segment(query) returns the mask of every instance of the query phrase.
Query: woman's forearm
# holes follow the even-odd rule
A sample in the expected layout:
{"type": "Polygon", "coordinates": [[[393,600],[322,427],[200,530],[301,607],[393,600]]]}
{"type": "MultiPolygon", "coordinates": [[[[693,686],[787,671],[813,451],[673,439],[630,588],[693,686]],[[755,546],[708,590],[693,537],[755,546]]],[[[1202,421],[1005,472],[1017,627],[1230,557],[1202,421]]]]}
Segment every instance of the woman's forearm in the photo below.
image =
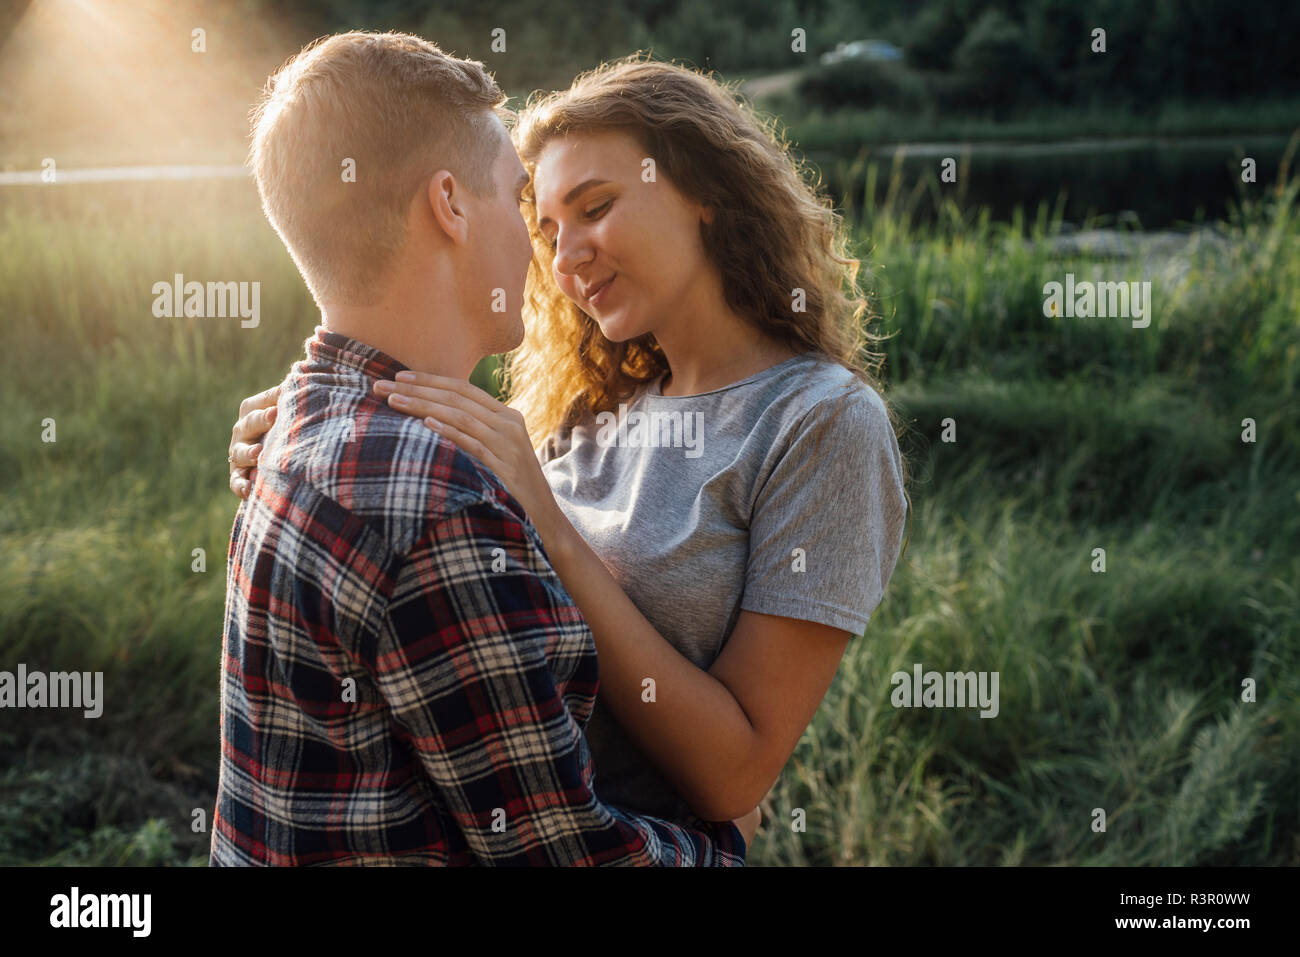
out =
{"type": "Polygon", "coordinates": [[[678,652],[645,618],[558,507],[537,527],[550,560],[565,587],[583,613],[595,639],[599,665],[599,699],[698,816],[711,820],[729,820],[750,812],[750,806],[736,807],[737,786],[742,784],[756,746],[756,732],[728,687],[678,652]]]}

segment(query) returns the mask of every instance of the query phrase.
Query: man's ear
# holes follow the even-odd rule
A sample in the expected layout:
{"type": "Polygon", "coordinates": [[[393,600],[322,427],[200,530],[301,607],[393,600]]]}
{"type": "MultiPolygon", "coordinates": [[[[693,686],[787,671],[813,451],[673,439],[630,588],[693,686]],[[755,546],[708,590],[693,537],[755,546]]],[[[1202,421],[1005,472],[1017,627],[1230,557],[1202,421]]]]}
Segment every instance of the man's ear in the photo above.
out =
{"type": "Polygon", "coordinates": [[[468,233],[468,223],[461,201],[463,192],[452,174],[446,170],[440,170],[430,178],[427,191],[428,201],[435,220],[444,233],[455,243],[462,244],[466,241],[468,233]]]}

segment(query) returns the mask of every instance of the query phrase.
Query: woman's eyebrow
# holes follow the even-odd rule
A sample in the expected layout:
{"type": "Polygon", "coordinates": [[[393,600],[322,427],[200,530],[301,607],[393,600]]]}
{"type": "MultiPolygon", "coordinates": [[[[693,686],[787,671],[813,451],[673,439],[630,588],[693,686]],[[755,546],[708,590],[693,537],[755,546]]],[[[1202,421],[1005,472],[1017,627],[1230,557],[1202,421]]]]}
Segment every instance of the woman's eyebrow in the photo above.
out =
{"type": "MultiPolygon", "coordinates": [[[[562,198],[562,205],[566,206],[570,204],[575,200],[584,192],[590,188],[606,184],[612,181],[592,178],[584,181],[573,188],[562,198]]],[[[546,224],[553,221],[548,217],[544,217],[539,221],[538,226],[539,229],[546,224]]]]}

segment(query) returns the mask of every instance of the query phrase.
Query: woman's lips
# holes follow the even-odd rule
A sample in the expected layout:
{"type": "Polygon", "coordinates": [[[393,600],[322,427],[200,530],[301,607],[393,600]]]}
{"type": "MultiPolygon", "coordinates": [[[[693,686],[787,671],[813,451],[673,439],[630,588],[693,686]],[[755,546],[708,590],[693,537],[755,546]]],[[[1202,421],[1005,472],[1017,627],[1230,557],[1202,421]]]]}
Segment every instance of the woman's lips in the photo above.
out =
{"type": "Polygon", "coordinates": [[[598,305],[606,296],[607,292],[617,277],[613,276],[588,299],[589,304],[593,305],[598,305]]]}

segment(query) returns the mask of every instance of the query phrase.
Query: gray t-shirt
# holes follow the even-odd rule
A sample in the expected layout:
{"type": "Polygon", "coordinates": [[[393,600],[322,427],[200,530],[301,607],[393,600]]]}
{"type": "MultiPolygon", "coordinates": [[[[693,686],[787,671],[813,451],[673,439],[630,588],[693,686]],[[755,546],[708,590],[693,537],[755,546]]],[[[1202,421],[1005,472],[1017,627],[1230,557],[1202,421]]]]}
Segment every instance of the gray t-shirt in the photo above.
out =
{"type": "MultiPolygon", "coordinates": [[[[723,388],[692,396],[663,396],[659,379],[640,390],[616,411],[589,418],[549,439],[542,450],[543,472],[568,518],[656,631],[704,671],[716,660],[742,609],[823,623],[860,636],[881,598],[899,556],[906,512],[900,451],[881,398],[840,364],[804,353],[723,388]]],[[[689,808],[602,704],[600,692],[587,727],[598,795],[608,803],[674,820],[682,820],[689,808]]]]}

